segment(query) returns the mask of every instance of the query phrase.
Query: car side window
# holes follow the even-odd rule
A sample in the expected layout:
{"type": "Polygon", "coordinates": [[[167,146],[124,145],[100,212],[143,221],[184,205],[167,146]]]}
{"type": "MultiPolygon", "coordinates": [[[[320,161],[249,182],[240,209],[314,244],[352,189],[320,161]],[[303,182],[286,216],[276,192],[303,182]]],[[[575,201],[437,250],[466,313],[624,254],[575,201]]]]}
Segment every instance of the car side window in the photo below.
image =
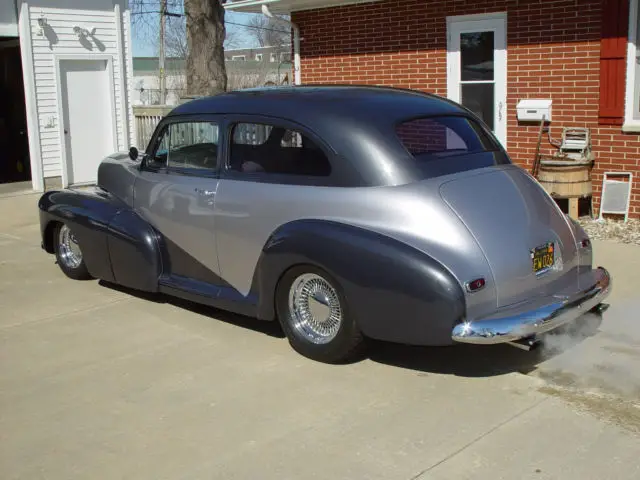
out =
{"type": "Polygon", "coordinates": [[[238,123],[233,126],[231,138],[229,168],[237,172],[320,177],[329,176],[331,172],[331,165],[323,150],[310,138],[299,131],[279,126],[260,123],[238,123]]]}
{"type": "Polygon", "coordinates": [[[169,134],[168,145],[168,168],[216,170],[218,163],[218,126],[215,122],[198,121],[196,122],[182,122],[170,124],[168,130],[169,134]]]}
{"type": "Polygon", "coordinates": [[[169,148],[169,128],[166,126],[155,141],[156,147],[154,154],[147,159],[147,166],[153,169],[165,168],[167,165],[168,154],[169,148]]]}

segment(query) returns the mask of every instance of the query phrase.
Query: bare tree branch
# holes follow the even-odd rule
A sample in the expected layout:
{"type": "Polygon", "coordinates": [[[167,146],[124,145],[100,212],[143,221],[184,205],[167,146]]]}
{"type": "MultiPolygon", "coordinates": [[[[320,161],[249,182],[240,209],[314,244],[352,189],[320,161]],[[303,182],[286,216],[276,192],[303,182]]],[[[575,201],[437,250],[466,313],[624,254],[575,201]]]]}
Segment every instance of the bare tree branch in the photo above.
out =
{"type": "MultiPolygon", "coordinates": [[[[186,58],[188,54],[186,22],[186,17],[171,17],[167,18],[165,36],[165,49],[168,57],[173,57],[186,58]]],[[[224,49],[235,48],[238,42],[237,32],[233,30],[225,29],[225,34],[224,49]]]]}
{"type": "Polygon", "coordinates": [[[251,18],[245,27],[246,33],[254,39],[260,47],[271,46],[277,47],[290,42],[290,28],[277,18],[288,19],[288,16],[276,16],[276,18],[270,18],[263,15],[256,15],[251,18]]]}
{"type": "Polygon", "coordinates": [[[159,3],[160,0],[129,0],[129,4],[131,13],[131,26],[137,38],[153,44],[157,47],[158,43],[159,3]]]}

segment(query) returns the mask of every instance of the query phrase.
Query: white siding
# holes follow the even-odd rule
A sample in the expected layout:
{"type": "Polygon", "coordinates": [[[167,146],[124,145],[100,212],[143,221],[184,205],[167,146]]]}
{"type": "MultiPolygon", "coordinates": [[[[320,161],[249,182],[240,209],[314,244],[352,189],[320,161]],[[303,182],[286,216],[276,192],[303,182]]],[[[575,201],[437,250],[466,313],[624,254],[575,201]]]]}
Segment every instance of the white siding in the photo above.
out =
{"type": "MultiPolygon", "coordinates": [[[[121,64],[118,48],[118,35],[116,21],[121,21],[128,16],[128,10],[122,11],[122,18],[116,18],[114,10],[87,10],[71,8],[69,0],[62,0],[67,8],[57,8],[30,6],[30,22],[33,51],[33,61],[38,118],[40,129],[41,151],[44,177],[62,176],[60,133],[62,119],[58,118],[58,88],[55,71],[55,55],[88,55],[95,54],[111,56],[114,76],[115,108],[118,150],[126,150],[123,127],[132,131],[131,110],[123,112],[121,96],[128,94],[130,104],[130,92],[121,92],[120,74],[126,75],[128,69],[121,64]],[[75,25],[88,30],[95,28],[94,37],[88,37],[84,45],[73,31],[75,25]],[[44,17],[49,27],[43,32],[38,25],[39,17],[44,17]]],[[[125,65],[130,54],[129,21],[122,24],[125,40],[125,65]]],[[[125,77],[125,90],[131,82],[125,77]]],[[[77,1],[78,5],[83,5],[83,1],[77,1]]],[[[113,6],[109,1],[105,6],[113,6]]],[[[57,0],[49,2],[55,5],[57,0]]]]}

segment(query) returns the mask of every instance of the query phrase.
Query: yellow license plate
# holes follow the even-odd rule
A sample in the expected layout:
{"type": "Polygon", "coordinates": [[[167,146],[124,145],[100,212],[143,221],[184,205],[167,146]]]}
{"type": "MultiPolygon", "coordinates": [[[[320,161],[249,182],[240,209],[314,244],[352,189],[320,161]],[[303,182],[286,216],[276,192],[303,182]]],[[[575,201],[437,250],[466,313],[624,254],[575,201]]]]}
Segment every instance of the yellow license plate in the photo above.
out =
{"type": "Polygon", "coordinates": [[[554,244],[551,242],[549,242],[532,250],[531,254],[532,260],[533,265],[532,265],[534,273],[539,274],[544,272],[553,267],[555,261],[554,248],[554,244]]]}

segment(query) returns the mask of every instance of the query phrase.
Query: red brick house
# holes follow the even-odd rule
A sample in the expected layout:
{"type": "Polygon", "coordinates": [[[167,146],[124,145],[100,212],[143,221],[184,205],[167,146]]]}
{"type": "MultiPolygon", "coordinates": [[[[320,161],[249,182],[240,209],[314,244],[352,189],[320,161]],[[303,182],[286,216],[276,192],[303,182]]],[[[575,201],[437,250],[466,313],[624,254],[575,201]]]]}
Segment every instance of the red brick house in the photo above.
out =
{"type": "MultiPolygon", "coordinates": [[[[359,1],[321,0],[236,0],[225,5],[228,10],[260,12],[264,3],[272,13],[290,13],[292,22],[299,30],[298,62],[300,83],[353,83],[387,85],[422,90],[451,98],[475,110],[494,131],[517,163],[529,169],[535,156],[540,123],[518,120],[516,109],[519,101],[529,99],[547,99],[552,101],[551,136],[559,140],[563,127],[588,127],[591,133],[595,164],[592,175],[594,213],[598,212],[603,171],[625,171],[634,174],[629,217],[640,218],[640,53],[636,49],[639,19],[639,0],[381,0],[359,1]]],[[[543,152],[557,151],[544,135],[542,144],[543,152]]]]}

